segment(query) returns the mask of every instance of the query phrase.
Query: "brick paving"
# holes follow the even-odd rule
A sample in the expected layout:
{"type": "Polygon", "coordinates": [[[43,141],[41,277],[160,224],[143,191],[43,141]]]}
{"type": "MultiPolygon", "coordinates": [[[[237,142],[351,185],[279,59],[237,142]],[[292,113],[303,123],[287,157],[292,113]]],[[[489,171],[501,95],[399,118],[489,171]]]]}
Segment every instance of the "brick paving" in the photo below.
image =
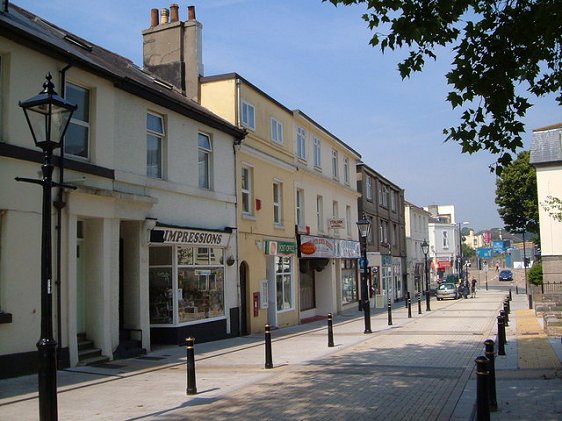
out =
{"type": "MultiPolygon", "coordinates": [[[[474,357],[483,354],[483,340],[490,338],[495,339],[495,320],[506,291],[479,291],[478,298],[454,301],[432,302],[432,311],[407,317],[407,310],[400,303],[393,307],[393,326],[387,326],[386,311],[375,313],[372,318],[373,335],[364,335],[361,314],[355,311],[336,316],[334,322],[334,348],[328,348],[325,321],[273,331],[273,370],[264,369],[263,339],[260,335],[196,345],[197,395],[186,396],[185,351],[179,347],[157,350],[145,359],[120,360],[104,366],[59,371],[59,420],[197,420],[201,419],[226,420],[469,420],[474,419],[475,388],[474,357]]],[[[560,406],[561,380],[552,368],[521,369],[519,361],[526,353],[521,337],[536,327],[526,328],[521,311],[526,301],[526,296],[516,296],[513,304],[505,356],[496,358],[499,411],[491,415],[493,420],[530,419],[537,420],[562,419],[562,410],[560,406]]],[[[0,381],[0,421],[37,420],[36,376],[0,381]]]]}

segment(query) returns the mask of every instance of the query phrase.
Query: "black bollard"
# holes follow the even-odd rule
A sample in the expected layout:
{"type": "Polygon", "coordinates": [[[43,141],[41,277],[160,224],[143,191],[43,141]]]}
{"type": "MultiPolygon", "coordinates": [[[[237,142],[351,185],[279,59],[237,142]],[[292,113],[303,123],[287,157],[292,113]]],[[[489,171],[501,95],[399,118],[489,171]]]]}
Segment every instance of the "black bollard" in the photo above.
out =
{"type": "Polygon", "coordinates": [[[391,303],[391,299],[389,296],[388,301],[387,307],[388,317],[388,324],[389,326],[393,324],[392,321],[392,310],[391,303]]]}
{"type": "Polygon", "coordinates": [[[422,314],[421,296],[421,292],[418,292],[417,296],[418,306],[418,314],[422,314]]]}
{"type": "Polygon", "coordinates": [[[408,314],[408,318],[412,318],[411,303],[410,291],[409,293],[408,291],[407,296],[407,302],[408,314]]]}
{"type": "Polygon", "coordinates": [[[515,288],[516,294],[517,296],[519,294],[518,290],[518,286],[517,284],[515,288]]]}
{"type": "Polygon", "coordinates": [[[511,314],[510,307],[510,299],[508,298],[506,298],[505,301],[504,301],[507,313],[507,314],[511,314]]]}
{"type": "Polygon", "coordinates": [[[270,326],[271,325],[267,324],[265,326],[265,369],[269,369],[273,368],[272,357],[271,335],[270,326]]]}
{"type": "Polygon", "coordinates": [[[528,294],[528,307],[529,309],[533,309],[533,301],[532,294],[528,294]]]}
{"type": "Polygon", "coordinates": [[[195,363],[194,354],[194,338],[190,337],[186,339],[187,373],[187,382],[186,395],[193,395],[197,394],[196,381],[195,363]]]}
{"type": "Polygon", "coordinates": [[[505,352],[505,342],[506,344],[505,335],[505,329],[504,320],[503,316],[499,315],[501,316],[497,316],[497,322],[498,328],[497,326],[498,336],[498,355],[506,355],[505,352]]]}
{"type": "Polygon", "coordinates": [[[476,419],[479,421],[490,421],[489,391],[488,390],[489,381],[488,360],[485,356],[480,356],[475,359],[476,366],[477,396],[477,410],[476,419]]]}
{"type": "Polygon", "coordinates": [[[484,342],[485,346],[485,355],[488,360],[489,382],[489,402],[490,410],[493,412],[497,411],[498,406],[497,405],[496,389],[495,368],[495,361],[494,340],[489,339],[484,342]]]}
{"type": "Polygon", "coordinates": [[[509,301],[512,301],[512,291],[510,287],[509,292],[509,301]]]}
{"type": "Polygon", "coordinates": [[[329,313],[328,316],[328,347],[334,347],[333,330],[333,317],[332,313],[329,313]]]}
{"type": "Polygon", "coordinates": [[[505,305],[503,310],[500,310],[500,315],[504,317],[504,323],[506,327],[509,326],[509,318],[506,310],[505,309],[505,305]]]}

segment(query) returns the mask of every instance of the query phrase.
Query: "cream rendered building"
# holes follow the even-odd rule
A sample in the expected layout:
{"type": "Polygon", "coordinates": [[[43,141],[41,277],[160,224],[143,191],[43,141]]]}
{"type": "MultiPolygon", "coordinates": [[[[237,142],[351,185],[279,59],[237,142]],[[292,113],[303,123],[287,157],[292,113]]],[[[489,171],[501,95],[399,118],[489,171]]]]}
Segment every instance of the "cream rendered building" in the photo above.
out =
{"type": "Polygon", "coordinates": [[[536,170],[541,246],[541,256],[544,282],[560,282],[562,278],[562,222],[559,216],[555,217],[552,213],[559,213],[559,209],[549,209],[548,202],[549,198],[562,199],[562,123],[534,130],[530,161],[536,170]]]}
{"type": "Polygon", "coordinates": [[[357,184],[355,167],[360,158],[359,154],[303,112],[295,109],[293,126],[295,141],[295,165],[297,169],[295,180],[297,240],[299,245],[300,315],[302,320],[338,312],[357,305],[359,293],[357,260],[360,256],[357,225],[358,215],[357,205],[360,195],[357,191],[357,184]]]}
{"type": "MultiPolygon", "coordinates": [[[[238,335],[239,301],[237,283],[236,214],[235,147],[243,138],[245,132],[198,105],[172,84],[138,68],[126,59],[90,43],[6,2],[0,12],[0,274],[0,377],[17,375],[36,369],[36,344],[40,334],[40,273],[41,189],[33,184],[15,182],[14,177],[38,178],[41,160],[18,102],[37,94],[50,71],[58,93],[79,105],[65,138],[64,181],[78,188],[66,191],[53,190],[53,274],[53,323],[60,368],[84,363],[81,337],[87,337],[102,355],[108,358],[125,354],[131,341],[138,342],[138,347],[149,351],[154,343],[183,343],[185,337],[193,335],[200,341],[238,335]]],[[[61,159],[55,156],[55,180],[59,182],[61,159]]],[[[176,22],[160,24],[158,29],[181,26],[176,22]]]]}

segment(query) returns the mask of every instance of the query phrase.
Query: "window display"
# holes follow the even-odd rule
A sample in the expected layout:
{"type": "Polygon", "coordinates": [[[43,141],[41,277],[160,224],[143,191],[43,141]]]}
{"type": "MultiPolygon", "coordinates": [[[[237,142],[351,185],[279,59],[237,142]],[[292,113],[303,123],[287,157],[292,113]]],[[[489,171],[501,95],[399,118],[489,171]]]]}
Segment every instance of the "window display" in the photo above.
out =
{"type": "Polygon", "coordinates": [[[223,250],[218,248],[179,246],[165,246],[163,247],[151,247],[149,251],[150,313],[150,323],[155,324],[165,324],[184,323],[224,316],[224,273],[223,250]],[[174,297],[176,297],[176,305],[174,306],[174,297]]]}
{"type": "Polygon", "coordinates": [[[358,301],[357,277],[356,260],[350,259],[342,259],[341,262],[342,284],[342,303],[345,304],[358,301]]]}

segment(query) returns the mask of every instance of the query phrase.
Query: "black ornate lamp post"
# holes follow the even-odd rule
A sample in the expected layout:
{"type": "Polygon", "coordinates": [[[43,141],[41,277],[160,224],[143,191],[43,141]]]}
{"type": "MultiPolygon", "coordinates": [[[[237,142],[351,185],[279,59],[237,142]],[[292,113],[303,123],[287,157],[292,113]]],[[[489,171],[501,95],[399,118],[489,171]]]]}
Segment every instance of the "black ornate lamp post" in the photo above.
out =
{"type": "Polygon", "coordinates": [[[426,297],[426,311],[431,311],[430,304],[429,278],[428,272],[427,257],[429,250],[429,245],[425,239],[421,245],[421,248],[424,255],[424,265],[425,281],[426,289],[425,293],[426,297]]]}
{"type": "Polygon", "coordinates": [[[37,344],[39,360],[38,384],[40,421],[58,420],[57,405],[57,371],[56,348],[57,344],[53,337],[52,318],[52,288],[51,209],[52,205],[51,192],[52,187],[63,185],[52,181],[53,166],[52,161],[53,150],[60,147],[66,130],[76,106],[66,101],[55,92],[53,83],[51,82],[52,76],[48,74],[42,90],[39,94],[18,104],[22,107],[36,146],[43,150],[42,180],[17,177],[16,180],[41,185],[43,189],[42,212],[41,259],[41,337],[37,344]]]}
{"type": "Polygon", "coordinates": [[[372,333],[371,329],[370,310],[367,276],[368,265],[367,254],[367,238],[371,228],[371,224],[364,214],[361,220],[357,221],[357,225],[361,239],[360,243],[361,249],[360,272],[361,270],[361,296],[362,306],[364,313],[365,334],[372,333]]]}

